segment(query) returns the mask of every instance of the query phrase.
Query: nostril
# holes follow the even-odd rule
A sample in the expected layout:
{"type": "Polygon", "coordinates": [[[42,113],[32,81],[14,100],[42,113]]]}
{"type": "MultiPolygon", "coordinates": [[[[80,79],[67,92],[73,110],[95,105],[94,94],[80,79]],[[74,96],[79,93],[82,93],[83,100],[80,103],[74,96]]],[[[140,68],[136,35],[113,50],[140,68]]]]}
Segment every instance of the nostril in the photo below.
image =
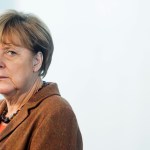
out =
{"type": "Polygon", "coordinates": [[[4,68],[5,67],[4,63],[0,61],[0,68],[4,68]]]}

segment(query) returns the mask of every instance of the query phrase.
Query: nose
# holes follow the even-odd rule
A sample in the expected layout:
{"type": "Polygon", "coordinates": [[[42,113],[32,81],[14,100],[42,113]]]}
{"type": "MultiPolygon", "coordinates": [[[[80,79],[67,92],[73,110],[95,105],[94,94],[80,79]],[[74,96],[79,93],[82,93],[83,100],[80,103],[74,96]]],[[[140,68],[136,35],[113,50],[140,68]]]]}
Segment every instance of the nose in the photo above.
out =
{"type": "Polygon", "coordinates": [[[4,68],[5,66],[5,64],[2,57],[0,55],[0,69],[4,68]]]}
{"type": "Polygon", "coordinates": [[[5,66],[3,55],[3,47],[1,43],[0,44],[0,69],[4,68],[5,66]]]}
{"type": "Polygon", "coordinates": [[[5,66],[5,65],[2,53],[0,53],[0,69],[4,68],[5,66]]]}
{"type": "Polygon", "coordinates": [[[4,63],[0,60],[0,69],[1,69],[5,67],[4,63]]]}

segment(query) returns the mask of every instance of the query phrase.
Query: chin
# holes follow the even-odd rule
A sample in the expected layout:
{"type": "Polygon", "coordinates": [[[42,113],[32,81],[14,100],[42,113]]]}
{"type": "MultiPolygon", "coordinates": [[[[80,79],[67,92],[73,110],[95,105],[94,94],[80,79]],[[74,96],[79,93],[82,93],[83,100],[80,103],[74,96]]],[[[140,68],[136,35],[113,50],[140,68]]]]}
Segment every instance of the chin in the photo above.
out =
{"type": "Polygon", "coordinates": [[[0,94],[5,95],[7,95],[13,92],[14,90],[15,92],[15,88],[13,86],[5,84],[1,84],[0,82],[0,94]]]}

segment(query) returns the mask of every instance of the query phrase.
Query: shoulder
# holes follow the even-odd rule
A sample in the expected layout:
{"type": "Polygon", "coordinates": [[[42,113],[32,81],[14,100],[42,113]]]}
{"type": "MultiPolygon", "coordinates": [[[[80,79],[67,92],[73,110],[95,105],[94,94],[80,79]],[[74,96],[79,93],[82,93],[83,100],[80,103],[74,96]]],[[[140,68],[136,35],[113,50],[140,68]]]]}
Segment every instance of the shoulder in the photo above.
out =
{"type": "Polygon", "coordinates": [[[39,126],[43,127],[44,126],[48,128],[51,126],[51,129],[61,129],[64,125],[64,129],[66,125],[69,130],[73,125],[75,130],[75,127],[77,130],[78,126],[77,119],[75,114],[72,108],[69,103],[65,99],[60,96],[56,95],[54,95],[46,98],[39,103],[36,107],[32,107],[30,110],[30,118],[32,118],[32,122],[34,120],[36,121],[34,121],[37,126],[38,129],[38,125],[39,126]]]}
{"type": "Polygon", "coordinates": [[[41,112],[40,114],[43,119],[43,124],[45,121],[45,124],[52,124],[54,128],[60,129],[64,127],[65,128],[67,127],[69,129],[74,126],[74,128],[78,128],[78,125],[76,116],[71,106],[68,101],[61,97],[62,96],[55,96],[57,95],[50,97],[46,99],[41,103],[39,107],[39,112],[37,113],[41,112]]]}
{"type": "Polygon", "coordinates": [[[35,105],[39,107],[40,111],[46,110],[43,112],[52,112],[50,113],[55,112],[60,110],[64,110],[66,109],[72,111],[72,107],[71,106],[66,99],[63,98],[60,94],[58,87],[56,83],[47,83],[47,85],[42,88],[30,101],[29,104],[31,106],[33,105],[35,109],[35,105]]]}
{"type": "Polygon", "coordinates": [[[41,107],[40,110],[43,111],[44,111],[48,114],[49,114],[53,115],[62,112],[60,113],[67,112],[69,114],[74,114],[73,111],[72,107],[71,106],[67,100],[62,97],[58,95],[54,95],[52,96],[47,98],[42,101],[39,107],[41,107]]]}
{"type": "Polygon", "coordinates": [[[61,96],[58,89],[57,84],[51,83],[47,85],[40,90],[35,97],[32,98],[32,100],[30,100],[27,106],[31,113],[34,117],[35,119],[40,120],[49,120],[50,122],[55,120],[59,121],[63,119],[64,120],[68,120],[73,119],[76,123],[76,117],[74,112],[71,106],[68,101],[61,96]]]}

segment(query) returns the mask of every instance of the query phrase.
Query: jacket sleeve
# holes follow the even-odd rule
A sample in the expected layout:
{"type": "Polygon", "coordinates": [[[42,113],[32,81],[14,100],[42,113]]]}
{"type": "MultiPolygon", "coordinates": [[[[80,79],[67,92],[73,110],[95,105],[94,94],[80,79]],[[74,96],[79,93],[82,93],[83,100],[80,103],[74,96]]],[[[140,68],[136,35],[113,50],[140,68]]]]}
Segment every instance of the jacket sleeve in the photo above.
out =
{"type": "Polygon", "coordinates": [[[51,116],[47,115],[44,119],[40,124],[40,125],[36,130],[32,138],[29,149],[31,150],[35,149],[33,150],[82,150],[83,148],[82,143],[82,139],[81,135],[77,122],[75,115],[71,109],[67,108],[63,108],[63,109],[57,111],[52,115],[51,116]]]}

